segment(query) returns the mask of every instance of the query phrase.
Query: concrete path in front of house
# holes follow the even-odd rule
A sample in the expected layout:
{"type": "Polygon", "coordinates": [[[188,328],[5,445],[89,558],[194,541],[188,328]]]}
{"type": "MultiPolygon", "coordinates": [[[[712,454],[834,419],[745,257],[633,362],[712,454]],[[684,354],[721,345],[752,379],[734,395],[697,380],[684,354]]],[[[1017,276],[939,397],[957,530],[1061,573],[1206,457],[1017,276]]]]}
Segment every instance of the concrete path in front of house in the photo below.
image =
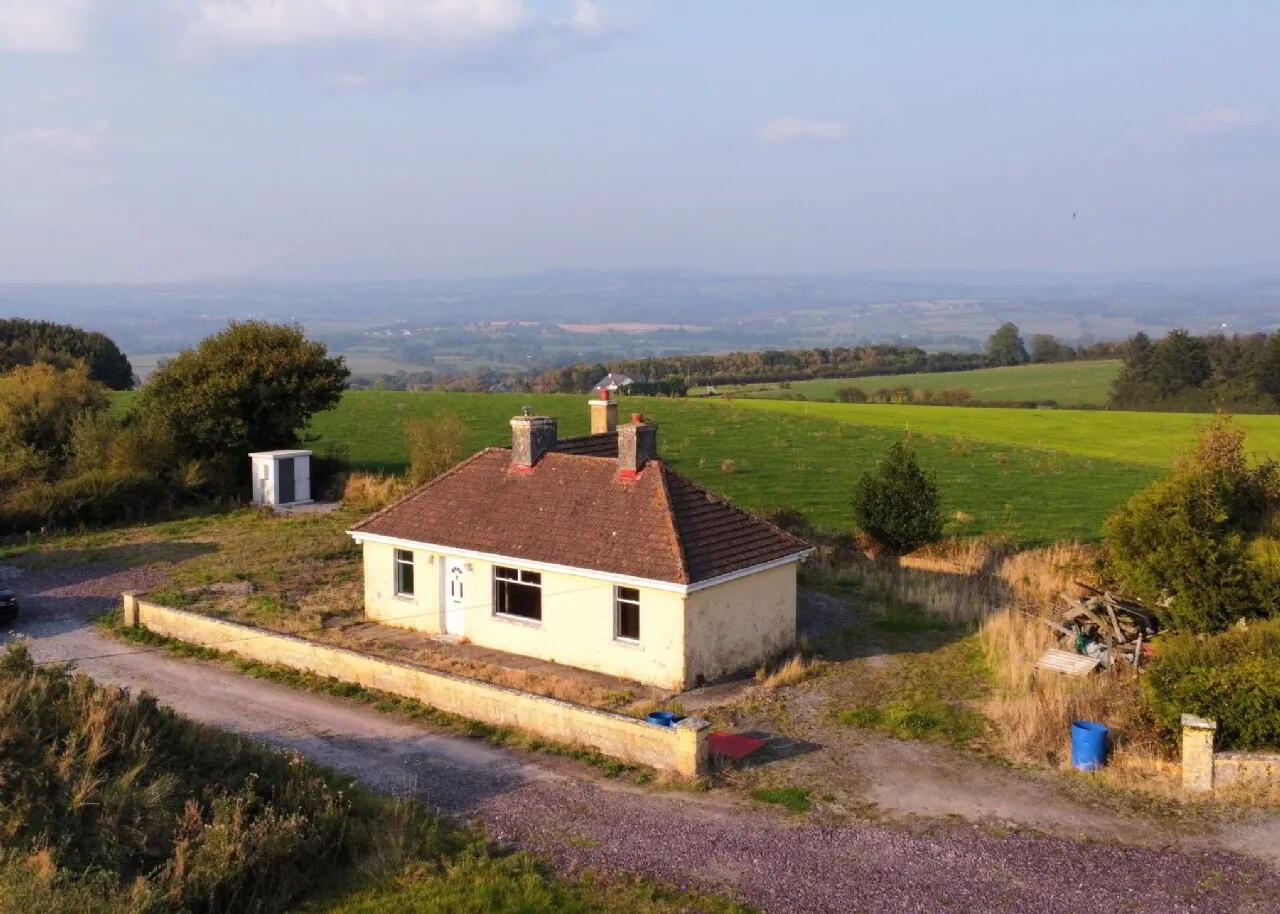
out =
{"type": "Polygon", "coordinates": [[[494,749],[475,741],[443,735],[351,703],[237,675],[215,665],[181,660],[104,637],[89,620],[115,603],[121,590],[156,586],[160,573],[145,568],[126,571],[84,567],[31,571],[13,581],[23,599],[24,615],[15,628],[41,662],[72,659],[93,678],[148,691],[185,715],[283,747],[358,776],[377,789],[416,796],[426,802],[484,825],[497,838],[533,851],[566,873],[588,867],[724,892],[768,911],[822,914],[855,911],[1083,912],[1122,909],[1128,912],[1275,912],[1280,875],[1259,860],[1217,848],[1138,846],[1078,841],[1026,833],[1001,835],[964,824],[909,829],[895,824],[857,821],[835,825],[764,809],[720,791],[706,795],[636,788],[591,777],[576,768],[494,749]]]}

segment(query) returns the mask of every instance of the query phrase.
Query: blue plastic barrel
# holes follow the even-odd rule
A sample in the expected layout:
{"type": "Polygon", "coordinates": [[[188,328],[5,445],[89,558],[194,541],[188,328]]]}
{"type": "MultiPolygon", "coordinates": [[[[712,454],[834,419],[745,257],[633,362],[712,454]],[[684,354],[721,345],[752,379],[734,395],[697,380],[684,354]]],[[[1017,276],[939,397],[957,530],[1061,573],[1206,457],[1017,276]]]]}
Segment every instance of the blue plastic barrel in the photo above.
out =
{"type": "Polygon", "coordinates": [[[684,719],[685,716],[673,712],[665,711],[657,711],[649,714],[647,717],[648,722],[668,727],[672,726],[677,722],[684,719]]]}
{"type": "Polygon", "coordinates": [[[1074,721],[1071,728],[1071,763],[1074,768],[1083,771],[1095,771],[1105,764],[1107,749],[1108,727],[1099,723],[1087,721],[1074,721]]]}

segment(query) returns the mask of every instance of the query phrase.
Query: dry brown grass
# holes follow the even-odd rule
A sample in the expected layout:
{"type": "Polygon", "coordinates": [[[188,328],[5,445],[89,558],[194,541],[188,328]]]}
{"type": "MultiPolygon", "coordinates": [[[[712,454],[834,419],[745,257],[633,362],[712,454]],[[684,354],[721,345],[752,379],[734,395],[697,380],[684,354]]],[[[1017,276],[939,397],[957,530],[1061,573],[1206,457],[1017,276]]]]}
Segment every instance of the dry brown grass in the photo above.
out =
{"type": "Polygon", "coordinates": [[[1114,750],[1103,778],[1117,786],[1142,787],[1168,794],[1177,790],[1177,764],[1144,713],[1138,674],[1125,664],[1082,678],[1034,671],[1034,663],[1046,648],[1059,646],[1054,631],[1027,613],[1009,607],[985,620],[978,635],[992,672],[995,688],[983,704],[983,711],[996,724],[991,733],[992,748],[1012,759],[1065,768],[1070,760],[1070,723],[1078,719],[1104,722],[1111,730],[1114,750]]]}
{"type": "Polygon", "coordinates": [[[851,583],[899,602],[915,604],[954,623],[975,624],[1009,606],[1032,608],[1050,603],[1063,591],[1074,589],[1074,580],[1091,577],[1097,549],[1071,542],[1021,552],[999,539],[950,540],[917,554],[897,559],[891,557],[869,558],[857,552],[850,558],[841,556],[813,563],[806,572],[827,583],[851,583]]]}
{"type": "Polygon", "coordinates": [[[404,477],[399,476],[357,472],[349,475],[344,486],[341,498],[343,505],[363,511],[376,510],[389,504],[407,492],[407,483],[404,477]]]}
{"type": "Polygon", "coordinates": [[[806,657],[799,652],[772,667],[765,666],[756,671],[755,678],[762,688],[771,692],[784,687],[794,685],[815,676],[821,671],[823,664],[821,660],[806,657]]]}

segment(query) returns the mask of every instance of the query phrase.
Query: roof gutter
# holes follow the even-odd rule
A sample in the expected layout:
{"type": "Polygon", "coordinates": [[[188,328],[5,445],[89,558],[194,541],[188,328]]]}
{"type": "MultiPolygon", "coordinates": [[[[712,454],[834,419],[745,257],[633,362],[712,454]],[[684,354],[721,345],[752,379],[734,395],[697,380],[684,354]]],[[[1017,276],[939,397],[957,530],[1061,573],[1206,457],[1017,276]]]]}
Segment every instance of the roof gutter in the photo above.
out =
{"type": "Polygon", "coordinates": [[[598,570],[525,559],[514,556],[489,553],[368,533],[357,530],[346,530],[357,544],[368,542],[408,549],[426,550],[442,554],[503,564],[517,564],[530,570],[574,575],[626,586],[638,586],[685,595],[759,572],[801,561],[813,553],[815,549],[809,548],[780,558],[691,584],[685,584],[613,573],[598,570]]]}

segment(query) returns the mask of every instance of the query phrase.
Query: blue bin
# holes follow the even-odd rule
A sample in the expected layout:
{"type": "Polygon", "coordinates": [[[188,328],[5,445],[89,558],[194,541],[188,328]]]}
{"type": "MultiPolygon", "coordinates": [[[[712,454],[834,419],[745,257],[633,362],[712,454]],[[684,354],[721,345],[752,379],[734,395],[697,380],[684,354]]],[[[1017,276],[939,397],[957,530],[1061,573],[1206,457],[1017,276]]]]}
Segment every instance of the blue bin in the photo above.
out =
{"type": "Polygon", "coordinates": [[[1074,721],[1071,728],[1071,764],[1075,769],[1083,771],[1095,771],[1105,765],[1109,728],[1100,723],[1085,721],[1074,721]]]}
{"type": "Polygon", "coordinates": [[[677,722],[684,719],[685,716],[674,712],[664,711],[657,711],[649,714],[647,717],[648,722],[668,727],[672,726],[677,722]]]}

